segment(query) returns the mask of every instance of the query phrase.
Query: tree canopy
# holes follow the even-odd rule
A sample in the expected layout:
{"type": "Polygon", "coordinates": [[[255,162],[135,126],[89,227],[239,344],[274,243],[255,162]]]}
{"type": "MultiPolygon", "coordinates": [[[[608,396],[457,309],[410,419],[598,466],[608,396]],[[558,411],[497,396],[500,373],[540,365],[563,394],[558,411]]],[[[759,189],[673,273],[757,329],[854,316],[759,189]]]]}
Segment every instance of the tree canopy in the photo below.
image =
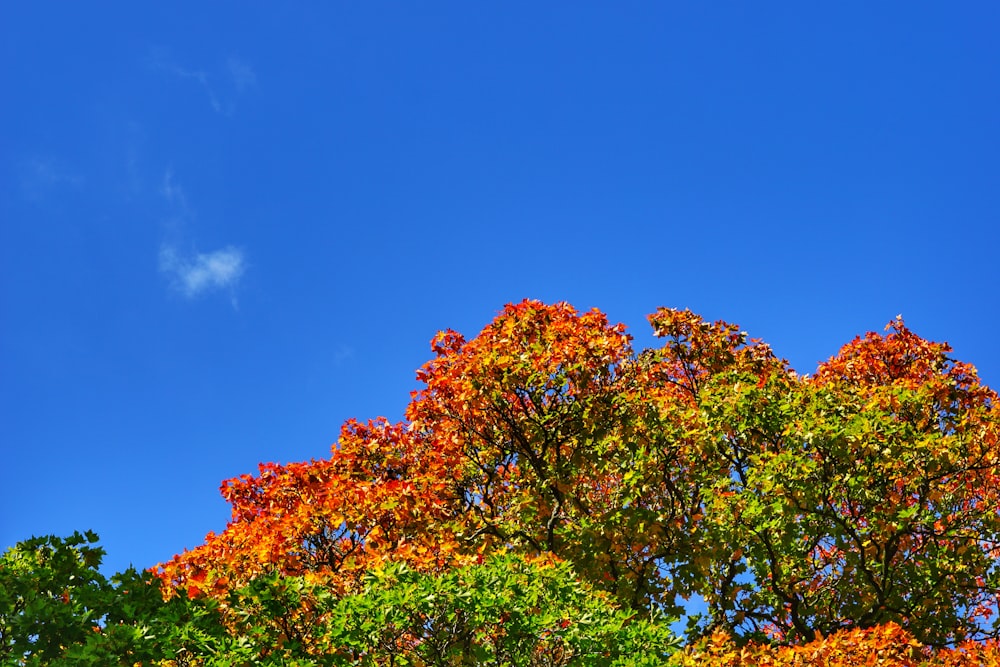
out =
{"type": "Polygon", "coordinates": [[[1000,410],[995,392],[981,383],[974,368],[951,358],[948,345],[924,340],[897,318],[882,332],[857,337],[810,375],[796,373],[764,343],[726,322],[708,322],[690,311],[660,308],[648,318],[661,345],[637,351],[625,329],[599,312],[528,300],[509,305],[473,339],[450,330],[437,334],[402,422],[348,420],[328,458],[284,465],[270,463],[221,485],[233,515],[225,530],[155,569],[168,604],[196,604],[223,629],[212,641],[270,637],[272,644],[327,664],[611,664],[625,655],[645,655],[659,665],[675,646],[665,628],[693,598],[704,599],[708,611],[690,622],[686,660],[706,641],[803,646],[836,637],[904,636],[915,646],[957,651],[973,642],[985,647],[1000,634],[996,608],[1000,599],[1000,410]],[[378,662],[391,653],[411,662],[378,662]]]}

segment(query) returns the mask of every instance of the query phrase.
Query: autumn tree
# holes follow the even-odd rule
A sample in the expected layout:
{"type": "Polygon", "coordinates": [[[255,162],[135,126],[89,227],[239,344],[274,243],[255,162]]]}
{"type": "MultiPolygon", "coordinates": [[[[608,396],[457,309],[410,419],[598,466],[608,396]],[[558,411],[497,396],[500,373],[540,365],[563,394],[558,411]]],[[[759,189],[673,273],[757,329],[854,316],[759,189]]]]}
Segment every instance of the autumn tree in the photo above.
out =
{"type": "Polygon", "coordinates": [[[731,630],[768,631],[781,638],[807,640],[842,629],[898,622],[925,643],[945,644],[971,637],[997,636],[997,627],[983,624],[997,610],[1000,546],[998,418],[996,394],[980,383],[973,368],[949,359],[947,345],[922,340],[897,320],[888,325],[888,335],[869,334],[850,343],[808,378],[780,372],[758,378],[719,377],[707,388],[701,401],[710,439],[727,468],[705,497],[709,520],[718,538],[735,548],[731,559],[713,564],[724,575],[705,582],[717,625],[731,630]]]}
{"type": "Polygon", "coordinates": [[[432,345],[436,355],[417,375],[427,386],[414,394],[407,416],[412,424],[444,447],[455,448],[464,464],[457,489],[462,509],[460,533],[463,543],[481,548],[509,548],[530,553],[551,553],[572,561],[592,581],[640,612],[653,606],[677,612],[669,570],[687,550],[691,509],[688,494],[676,493],[675,477],[684,474],[684,467],[658,430],[650,429],[644,381],[646,377],[622,325],[610,325],[604,315],[596,311],[580,314],[566,304],[547,305],[528,301],[510,306],[471,341],[450,330],[437,335],[432,345]]]}
{"type": "Polygon", "coordinates": [[[738,643],[724,632],[718,632],[690,644],[682,651],[674,654],[666,663],[670,667],[700,667],[707,664],[716,667],[853,667],[860,665],[872,667],[1000,667],[1000,643],[995,640],[984,642],[964,641],[953,647],[941,648],[923,644],[896,623],[890,623],[865,629],[859,628],[841,630],[829,636],[818,635],[811,641],[800,644],[778,644],[763,642],[738,643]]]}
{"type": "MultiPolygon", "coordinates": [[[[811,376],[798,375],[766,345],[726,322],[707,322],[690,311],[661,308],[649,318],[661,347],[635,352],[625,328],[599,313],[527,300],[507,307],[473,339],[449,330],[437,335],[403,421],[347,422],[329,459],[282,466],[272,464],[222,485],[234,513],[226,530],[160,568],[159,575],[173,589],[220,600],[264,576],[299,577],[345,598],[364,590],[367,573],[400,563],[421,576],[440,576],[503,552],[570,562],[576,575],[639,617],[655,613],[675,614],[693,594],[708,601],[708,616],[691,631],[802,643],[833,632],[896,623],[921,642],[939,645],[995,635],[1000,533],[997,395],[980,383],[972,367],[952,360],[947,345],[922,340],[897,319],[885,333],[857,338],[811,376]]],[[[308,628],[315,612],[305,605],[284,614],[308,628]]]]}

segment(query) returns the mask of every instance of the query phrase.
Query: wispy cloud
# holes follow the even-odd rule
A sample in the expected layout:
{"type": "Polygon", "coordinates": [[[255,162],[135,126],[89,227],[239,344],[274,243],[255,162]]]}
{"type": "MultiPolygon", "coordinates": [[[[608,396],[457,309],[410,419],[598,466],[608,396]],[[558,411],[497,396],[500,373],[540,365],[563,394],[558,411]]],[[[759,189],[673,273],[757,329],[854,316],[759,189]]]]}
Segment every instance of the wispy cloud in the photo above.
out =
{"type": "Polygon", "coordinates": [[[256,86],[257,78],[255,73],[248,63],[234,56],[230,56],[227,61],[227,68],[233,85],[238,93],[241,93],[256,86]]]}
{"type": "Polygon", "coordinates": [[[229,291],[234,308],[238,307],[236,300],[236,289],[247,268],[244,250],[232,245],[210,252],[182,252],[176,239],[184,236],[183,224],[194,215],[185,191],[175,177],[173,170],[168,168],[164,173],[159,190],[160,194],[175,212],[175,217],[169,219],[169,231],[176,240],[161,244],[159,255],[159,271],[168,278],[172,288],[187,298],[194,298],[206,293],[222,290],[229,291]]]}
{"type": "Polygon", "coordinates": [[[185,211],[187,210],[187,201],[184,191],[176,181],[174,177],[172,169],[167,169],[164,175],[161,186],[160,192],[169,203],[185,211]]]}
{"type": "Polygon", "coordinates": [[[210,106],[217,113],[228,116],[234,113],[236,106],[236,98],[257,85],[257,76],[250,64],[236,56],[230,56],[223,67],[210,70],[202,69],[190,69],[177,64],[164,49],[157,49],[152,52],[152,64],[154,68],[168,73],[178,78],[196,81],[207,95],[210,106]]]}
{"type": "Polygon", "coordinates": [[[30,200],[39,200],[63,188],[79,189],[83,186],[84,178],[67,164],[64,160],[48,156],[34,156],[26,160],[22,161],[18,168],[22,193],[30,200]]]}
{"type": "Polygon", "coordinates": [[[174,64],[163,64],[162,68],[166,71],[180,78],[191,79],[199,83],[206,94],[213,110],[218,113],[228,114],[232,111],[224,109],[220,100],[209,80],[209,74],[202,70],[189,70],[174,64]]]}
{"type": "Polygon", "coordinates": [[[173,286],[186,297],[193,298],[205,293],[222,289],[234,290],[243,276],[246,266],[245,256],[242,250],[231,246],[208,253],[193,253],[189,255],[181,255],[173,246],[163,246],[160,252],[160,270],[170,278],[173,286]]]}
{"type": "Polygon", "coordinates": [[[355,350],[352,346],[341,344],[336,347],[333,353],[333,364],[338,367],[355,356],[355,350]]]}

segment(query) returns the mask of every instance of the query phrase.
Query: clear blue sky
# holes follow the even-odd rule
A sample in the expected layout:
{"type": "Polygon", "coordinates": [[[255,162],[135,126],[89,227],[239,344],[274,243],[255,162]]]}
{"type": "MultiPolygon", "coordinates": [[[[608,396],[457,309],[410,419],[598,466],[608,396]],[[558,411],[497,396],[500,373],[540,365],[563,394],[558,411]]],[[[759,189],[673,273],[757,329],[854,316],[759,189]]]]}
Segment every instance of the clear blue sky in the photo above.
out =
{"type": "Polygon", "coordinates": [[[649,344],[645,315],[663,304],[737,322],[807,373],[856,334],[880,328],[899,312],[919,335],[950,343],[993,386],[999,385],[1000,249],[1000,4],[995,2],[783,3],[671,2],[372,2],[256,3],[6,2],[0,10],[0,342],[0,549],[33,535],[96,529],[109,552],[105,569],[153,565],[225,526],[229,514],[217,491],[220,480],[254,470],[259,461],[287,462],[327,456],[345,418],[400,417],[433,333],[448,326],[473,335],[507,302],[529,297],[600,308],[649,344]]]}

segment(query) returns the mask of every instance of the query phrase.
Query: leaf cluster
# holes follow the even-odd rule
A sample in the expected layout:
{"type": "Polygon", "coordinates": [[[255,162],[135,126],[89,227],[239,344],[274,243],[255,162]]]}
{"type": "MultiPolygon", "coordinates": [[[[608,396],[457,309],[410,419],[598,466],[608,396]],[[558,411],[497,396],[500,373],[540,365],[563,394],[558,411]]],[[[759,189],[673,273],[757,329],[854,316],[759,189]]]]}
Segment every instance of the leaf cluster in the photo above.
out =
{"type": "Polygon", "coordinates": [[[580,581],[567,563],[500,554],[486,561],[438,575],[421,574],[405,564],[387,563],[366,573],[359,591],[341,598],[329,588],[300,577],[271,573],[230,591],[224,601],[181,594],[164,599],[159,579],[130,570],[107,581],[98,571],[100,549],[81,544],[95,535],[38,538],[19,544],[4,555],[0,575],[6,593],[0,599],[4,645],[0,665],[135,665],[237,667],[249,665],[366,665],[458,666],[479,664],[561,666],[657,665],[676,649],[678,642],[666,623],[639,619],[580,581]]]}
{"type": "Polygon", "coordinates": [[[995,392],[981,384],[972,367],[950,358],[948,345],[924,340],[895,319],[886,331],[858,337],[809,376],[797,374],[765,344],[726,322],[707,322],[691,311],[660,308],[649,319],[662,346],[636,352],[623,325],[610,323],[602,313],[528,300],[508,306],[473,339],[445,330],[431,341],[435,356],[417,372],[423,387],[412,393],[404,421],[347,422],[329,459],[285,466],[262,464],[259,476],[245,475],[222,485],[234,513],[227,530],[161,567],[159,575],[173,588],[223,599],[229,591],[267,573],[311,577],[343,596],[359,591],[366,573],[387,562],[404,563],[418,573],[439,574],[498,552],[553,556],[571,562],[578,576],[637,614],[679,614],[692,595],[706,599],[708,612],[689,626],[692,638],[722,629],[736,636],[795,643],[847,629],[897,622],[922,641],[938,645],[998,635],[996,605],[1000,588],[1000,410],[995,392]]]}
{"type": "MultiPolygon", "coordinates": [[[[649,319],[660,345],[636,352],[623,324],[611,324],[603,313],[529,300],[509,305],[473,339],[450,330],[437,334],[402,422],[348,420],[328,459],[282,465],[270,463],[221,485],[233,515],[226,529],[157,568],[164,608],[143,601],[149,617],[175,622],[142,626],[143,637],[170,637],[176,648],[155,658],[190,664],[268,664],[575,664],[611,664],[635,634],[633,652],[662,659],[671,645],[662,620],[678,616],[694,595],[706,601],[707,612],[689,620],[689,639],[730,636],[735,646],[801,646],[835,636],[866,642],[878,632],[901,632],[924,647],[952,648],[1000,637],[1000,401],[968,365],[951,358],[949,346],[919,338],[898,319],[849,343],[810,375],[797,374],[765,344],[725,321],[707,322],[692,311],[660,308],[649,319]]],[[[42,541],[7,558],[4,577],[32,572],[39,594],[12,594],[8,614],[17,629],[7,654],[40,657],[101,637],[142,625],[117,615],[125,602],[103,607],[88,596],[124,595],[125,582],[106,582],[86,570],[100,553],[86,544],[42,541]],[[43,637],[42,626],[66,629],[52,645],[43,637]]]]}
{"type": "Polygon", "coordinates": [[[675,653],[666,663],[670,667],[699,667],[706,664],[715,667],[852,667],[860,665],[872,667],[995,667],[1000,664],[1000,644],[995,640],[984,642],[966,642],[951,648],[937,648],[922,644],[897,624],[890,623],[866,629],[843,630],[828,636],[819,635],[808,643],[797,645],[778,645],[767,643],[736,643],[727,634],[720,632],[687,646],[683,651],[675,653]]]}

